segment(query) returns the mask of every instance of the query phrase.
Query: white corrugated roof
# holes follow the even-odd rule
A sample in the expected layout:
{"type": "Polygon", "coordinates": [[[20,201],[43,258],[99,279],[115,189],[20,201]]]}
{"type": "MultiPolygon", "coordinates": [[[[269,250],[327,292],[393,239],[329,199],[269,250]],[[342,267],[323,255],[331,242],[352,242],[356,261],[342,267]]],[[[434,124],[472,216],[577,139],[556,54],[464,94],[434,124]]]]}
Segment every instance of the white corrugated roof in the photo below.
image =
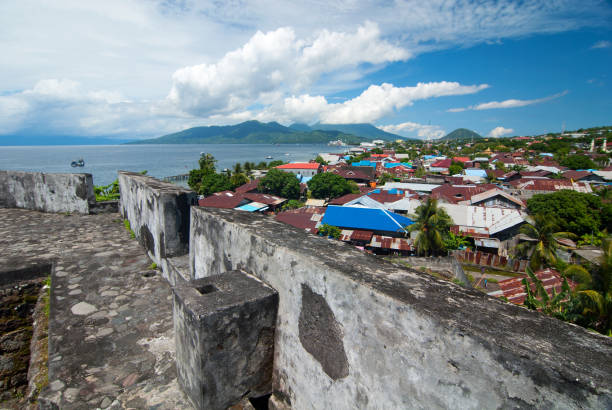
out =
{"type": "Polygon", "coordinates": [[[455,225],[459,225],[473,227],[488,228],[489,234],[493,234],[523,222],[525,220],[521,212],[515,209],[505,208],[485,207],[440,203],[439,206],[445,209],[452,219],[455,225]]]}

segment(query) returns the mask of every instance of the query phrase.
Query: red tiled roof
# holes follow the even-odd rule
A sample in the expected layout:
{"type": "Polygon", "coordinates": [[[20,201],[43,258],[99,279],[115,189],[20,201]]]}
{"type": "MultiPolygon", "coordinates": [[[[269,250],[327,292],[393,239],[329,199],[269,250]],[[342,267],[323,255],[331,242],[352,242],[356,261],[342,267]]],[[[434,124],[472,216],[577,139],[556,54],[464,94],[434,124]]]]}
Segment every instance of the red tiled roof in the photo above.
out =
{"type": "Polygon", "coordinates": [[[443,168],[447,168],[451,165],[452,161],[451,159],[445,159],[436,162],[430,165],[430,167],[443,168]]]}
{"type": "Polygon", "coordinates": [[[281,169],[309,169],[313,170],[319,169],[320,165],[321,164],[314,162],[316,163],[292,163],[280,165],[274,168],[281,169]]]}
{"type": "MultiPolygon", "coordinates": [[[[522,282],[522,278],[527,278],[531,291],[535,293],[536,286],[528,276],[519,277],[505,280],[498,283],[503,296],[507,298],[510,302],[518,305],[523,304],[526,297],[525,288],[522,282]]],[[[558,295],[562,290],[562,282],[563,280],[558,271],[548,268],[546,269],[535,272],[535,276],[542,281],[544,287],[548,295],[551,297],[553,288],[558,295]]],[[[577,284],[568,279],[569,288],[575,289],[577,284]]]]}
{"type": "Polygon", "coordinates": [[[462,162],[462,163],[470,161],[470,158],[468,157],[453,157],[453,159],[451,160],[458,162],[462,162]]]}
{"type": "Polygon", "coordinates": [[[223,191],[212,195],[198,201],[198,205],[202,207],[207,207],[228,209],[232,209],[240,205],[244,200],[243,194],[238,194],[231,191],[223,191]]]}

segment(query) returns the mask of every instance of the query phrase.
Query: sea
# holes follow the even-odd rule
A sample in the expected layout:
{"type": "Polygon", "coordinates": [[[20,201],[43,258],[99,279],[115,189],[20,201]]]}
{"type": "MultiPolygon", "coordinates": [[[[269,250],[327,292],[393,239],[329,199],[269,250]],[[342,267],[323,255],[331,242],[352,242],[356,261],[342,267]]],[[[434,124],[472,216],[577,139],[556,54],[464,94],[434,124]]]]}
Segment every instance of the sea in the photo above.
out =
{"type": "Polygon", "coordinates": [[[201,153],[211,153],[217,161],[217,171],[232,167],[235,163],[248,161],[258,163],[262,161],[282,160],[286,162],[298,162],[313,159],[320,153],[332,153],[345,151],[346,147],[329,146],[324,144],[173,144],[158,145],[38,146],[0,146],[0,170],[14,170],[53,173],[92,173],[95,185],[108,185],[117,178],[117,171],[122,170],[138,172],[147,170],[147,175],[159,178],[184,174],[197,167],[201,153]],[[71,167],[71,162],[83,158],[85,167],[71,167]]]}

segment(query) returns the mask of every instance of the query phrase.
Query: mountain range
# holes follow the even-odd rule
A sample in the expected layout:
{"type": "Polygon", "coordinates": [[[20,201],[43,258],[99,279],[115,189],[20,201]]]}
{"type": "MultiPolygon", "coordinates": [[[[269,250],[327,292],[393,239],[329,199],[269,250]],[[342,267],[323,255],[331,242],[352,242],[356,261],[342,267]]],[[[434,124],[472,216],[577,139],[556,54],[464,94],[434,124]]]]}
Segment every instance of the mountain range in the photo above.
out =
{"type": "Polygon", "coordinates": [[[336,125],[318,124],[312,127],[305,124],[296,124],[286,127],[276,122],[262,123],[258,121],[247,121],[239,124],[227,126],[204,126],[191,128],[157,138],[128,142],[132,144],[191,144],[206,143],[261,144],[310,143],[325,143],[339,139],[349,144],[356,144],[374,139],[394,140],[403,138],[397,135],[388,133],[377,128],[370,124],[340,124],[336,125]]]}

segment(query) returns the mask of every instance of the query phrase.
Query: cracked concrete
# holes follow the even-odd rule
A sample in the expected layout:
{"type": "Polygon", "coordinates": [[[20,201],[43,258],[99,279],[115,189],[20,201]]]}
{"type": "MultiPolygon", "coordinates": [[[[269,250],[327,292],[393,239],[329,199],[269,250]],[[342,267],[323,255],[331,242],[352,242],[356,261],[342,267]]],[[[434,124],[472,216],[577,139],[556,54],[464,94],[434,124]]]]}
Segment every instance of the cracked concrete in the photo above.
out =
{"type": "Polygon", "coordinates": [[[127,408],[186,409],[192,408],[179,388],[176,378],[174,340],[172,320],[172,293],[170,287],[157,271],[152,271],[148,268],[151,262],[138,242],[130,237],[118,214],[82,215],[51,214],[19,209],[0,209],[0,279],[4,276],[3,272],[28,271],[43,266],[52,269],[51,307],[49,329],[49,385],[41,392],[40,403],[42,408],[78,409],[87,408],[127,408]]]}

